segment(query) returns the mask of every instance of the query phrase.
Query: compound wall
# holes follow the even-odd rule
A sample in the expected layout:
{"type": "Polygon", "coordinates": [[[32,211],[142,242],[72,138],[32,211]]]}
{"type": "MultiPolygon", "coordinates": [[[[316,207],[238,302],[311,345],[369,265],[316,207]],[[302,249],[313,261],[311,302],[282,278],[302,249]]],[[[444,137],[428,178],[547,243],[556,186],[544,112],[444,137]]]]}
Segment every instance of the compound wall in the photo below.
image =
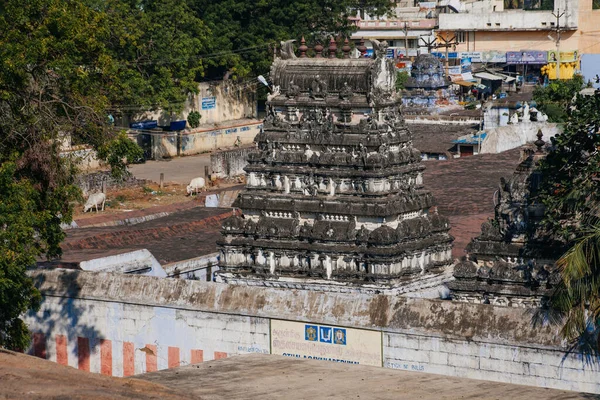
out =
{"type": "Polygon", "coordinates": [[[251,352],[268,353],[281,347],[284,334],[286,355],[354,363],[361,362],[361,356],[371,364],[422,372],[588,392],[600,393],[600,373],[585,365],[578,355],[567,355],[556,334],[556,327],[540,326],[532,323],[533,312],[518,309],[413,298],[336,293],[328,293],[233,286],[197,281],[114,274],[57,270],[32,272],[32,277],[46,298],[40,311],[26,316],[26,322],[35,336],[31,350],[35,355],[78,368],[110,375],[124,376],[251,352]],[[343,332],[338,336],[322,336],[316,332],[343,332]],[[321,354],[311,353],[317,344],[321,354]],[[270,329],[279,327],[275,336],[270,329]],[[273,346],[274,335],[279,341],[273,346]],[[380,363],[374,354],[380,354],[380,363]]]}

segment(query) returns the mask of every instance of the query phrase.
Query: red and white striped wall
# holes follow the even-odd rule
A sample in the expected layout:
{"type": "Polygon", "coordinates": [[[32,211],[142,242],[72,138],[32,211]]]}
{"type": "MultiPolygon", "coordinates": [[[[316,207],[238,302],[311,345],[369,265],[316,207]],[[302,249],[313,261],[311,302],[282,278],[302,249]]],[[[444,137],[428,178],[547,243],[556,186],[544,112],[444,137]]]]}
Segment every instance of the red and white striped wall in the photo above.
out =
{"type": "Polygon", "coordinates": [[[86,371],[99,373],[110,376],[121,376],[125,377],[148,372],[153,372],[161,369],[177,367],[181,365],[194,364],[209,360],[225,358],[229,354],[219,351],[206,352],[202,349],[193,349],[185,350],[175,346],[160,346],[153,344],[136,345],[132,342],[118,342],[107,339],[93,339],[82,337],[67,337],[67,335],[58,334],[48,337],[42,333],[33,333],[33,341],[30,353],[35,356],[86,371]]]}

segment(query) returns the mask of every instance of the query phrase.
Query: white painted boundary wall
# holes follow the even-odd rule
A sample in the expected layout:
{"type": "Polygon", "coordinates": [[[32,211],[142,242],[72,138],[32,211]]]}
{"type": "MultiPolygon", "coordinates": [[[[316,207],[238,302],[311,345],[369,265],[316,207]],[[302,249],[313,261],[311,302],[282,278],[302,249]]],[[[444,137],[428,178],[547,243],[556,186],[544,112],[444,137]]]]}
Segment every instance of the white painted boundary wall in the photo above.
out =
{"type": "Polygon", "coordinates": [[[46,298],[39,312],[26,316],[26,322],[35,336],[31,353],[78,368],[120,376],[251,352],[270,353],[270,319],[277,319],[324,324],[383,332],[383,363],[385,367],[551,388],[600,393],[600,373],[585,366],[577,355],[567,356],[557,337],[555,327],[534,327],[531,323],[531,311],[484,305],[399,297],[284,290],[223,285],[205,282],[116,274],[56,270],[32,272],[32,277],[46,298]],[[89,339],[90,354],[78,348],[89,339]]]}

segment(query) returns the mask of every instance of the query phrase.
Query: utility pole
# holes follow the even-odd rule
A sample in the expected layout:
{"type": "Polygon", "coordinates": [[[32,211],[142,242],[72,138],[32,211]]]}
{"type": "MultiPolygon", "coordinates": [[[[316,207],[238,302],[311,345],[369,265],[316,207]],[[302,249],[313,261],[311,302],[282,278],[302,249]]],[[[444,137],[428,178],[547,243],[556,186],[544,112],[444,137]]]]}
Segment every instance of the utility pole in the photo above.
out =
{"type": "Polygon", "coordinates": [[[446,73],[448,76],[449,72],[449,61],[448,56],[449,48],[458,44],[458,41],[456,40],[456,36],[455,36],[450,39],[449,40],[443,37],[439,36],[437,38],[443,42],[443,44],[439,44],[435,47],[438,47],[436,48],[445,47],[446,51],[445,52],[446,56],[445,57],[445,65],[446,73]]]}
{"type": "Polygon", "coordinates": [[[426,39],[422,36],[420,36],[420,40],[424,43],[422,44],[427,47],[429,55],[431,53],[431,49],[436,48],[437,48],[436,41],[436,39],[430,39],[424,40],[426,39]]]}
{"type": "Polygon", "coordinates": [[[560,81],[560,47],[561,33],[562,31],[560,27],[560,18],[565,14],[565,10],[561,13],[559,7],[556,13],[553,12],[552,14],[556,19],[556,26],[555,30],[557,35],[556,40],[556,79],[560,81]]]}
{"type": "Polygon", "coordinates": [[[407,37],[408,33],[408,26],[406,21],[404,21],[404,25],[403,29],[404,33],[404,41],[405,47],[406,57],[408,57],[408,41],[407,37]]]}

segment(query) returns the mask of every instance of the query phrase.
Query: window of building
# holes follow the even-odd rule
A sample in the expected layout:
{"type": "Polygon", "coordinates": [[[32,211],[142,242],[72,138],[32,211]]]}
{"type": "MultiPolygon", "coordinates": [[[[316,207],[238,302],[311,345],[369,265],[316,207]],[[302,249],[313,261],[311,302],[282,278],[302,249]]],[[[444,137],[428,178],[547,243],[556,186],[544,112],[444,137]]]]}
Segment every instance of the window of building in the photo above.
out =
{"type": "Polygon", "coordinates": [[[466,32],[462,31],[459,31],[455,32],[456,41],[459,43],[465,43],[466,41],[466,32]]]}
{"type": "Polygon", "coordinates": [[[419,47],[418,41],[420,41],[417,39],[408,39],[408,48],[415,49],[419,47]]]}
{"type": "Polygon", "coordinates": [[[600,9],[600,0],[593,0],[592,3],[592,8],[595,9],[600,9]]]}
{"type": "MultiPolygon", "coordinates": [[[[504,8],[507,9],[539,10],[554,10],[554,0],[504,0],[504,8]]],[[[592,0],[597,1],[599,0],[592,0]]]]}

